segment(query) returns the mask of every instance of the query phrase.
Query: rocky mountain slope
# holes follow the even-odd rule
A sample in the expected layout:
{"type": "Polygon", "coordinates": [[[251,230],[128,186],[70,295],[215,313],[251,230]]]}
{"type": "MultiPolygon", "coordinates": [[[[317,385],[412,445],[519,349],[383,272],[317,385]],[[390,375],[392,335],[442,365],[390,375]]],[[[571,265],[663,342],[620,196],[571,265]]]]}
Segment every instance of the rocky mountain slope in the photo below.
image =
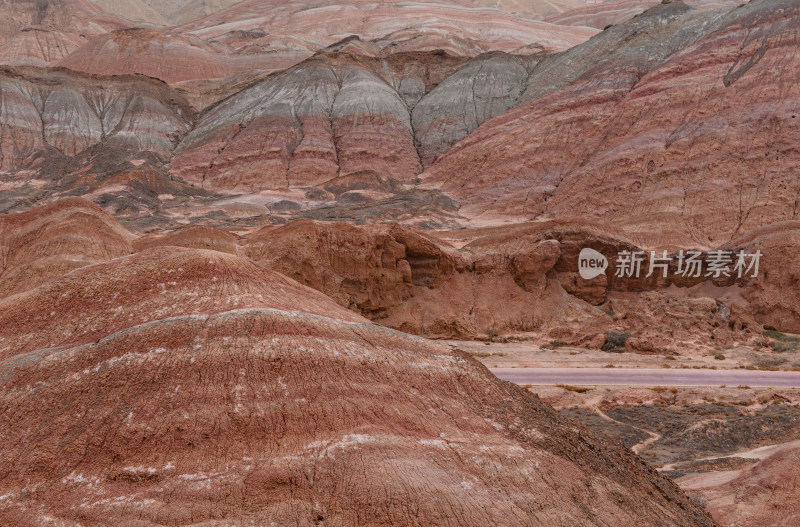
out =
{"type": "MultiPolygon", "coordinates": [[[[603,29],[611,25],[619,24],[631,19],[650,8],[660,4],[662,0],[609,0],[589,3],[546,17],[545,21],[558,24],[591,27],[603,29]]],[[[685,3],[694,9],[699,10],[717,9],[726,7],[731,8],[744,4],[745,0],[685,0],[685,3]]]]}
{"type": "Polygon", "coordinates": [[[121,17],[108,13],[89,0],[3,0],[0,4],[0,64],[41,66],[61,59],[94,37],[109,31],[129,26],[130,22],[121,17]]]}
{"type": "Polygon", "coordinates": [[[584,217],[600,218],[625,226],[643,245],[678,244],[717,245],[745,229],[794,217],[794,159],[799,128],[796,53],[800,8],[793,2],[754,2],[726,14],[712,12],[694,16],[680,3],[661,5],[628,23],[613,28],[563,56],[573,65],[586,53],[586,69],[578,67],[573,82],[559,89],[562,79],[533,74],[523,97],[532,101],[488,122],[431,167],[423,179],[455,197],[472,214],[562,217],[580,209],[584,217]],[[597,64],[609,36],[632,30],[631,38],[644,39],[639,58],[635,52],[597,64]],[[647,50],[665,50],[662,38],[649,39],[664,28],[676,52],[663,60],[647,50]],[[644,23],[657,31],[640,33],[634,29],[644,23]]]}
{"type": "Polygon", "coordinates": [[[146,151],[169,157],[176,142],[189,131],[194,113],[188,103],[159,81],[142,77],[98,77],[61,70],[29,68],[3,68],[0,72],[0,131],[0,169],[9,173],[36,167],[40,175],[59,171],[58,159],[73,158],[97,145],[131,152],[146,151]]]}
{"type": "Polygon", "coordinates": [[[429,50],[443,42],[463,42],[463,52],[476,53],[489,50],[512,51],[534,45],[534,49],[561,50],[582,42],[596,31],[589,28],[566,28],[513,16],[497,9],[476,9],[458,1],[446,3],[410,2],[400,3],[359,0],[348,3],[339,3],[328,0],[314,0],[300,4],[287,4],[273,0],[246,0],[202,19],[179,26],[174,30],[207,39],[217,38],[233,31],[250,31],[258,29],[271,34],[290,35],[316,39],[323,47],[355,34],[364,40],[386,40],[406,51],[429,50]]]}
{"type": "MultiPolygon", "coordinates": [[[[225,42],[203,41],[197,36],[217,22],[212,15],[182,36],[147,30],[124,30],[97,37],[58,63],[72,68],[111,73],[145,70],[181,85],[149,88],[128,105],[130,89],[145,79],[82,77],[63,72],[11,69],[2,83],[5,101],[0,109],[2,169],[18,175],[6,182],[19,196],[35,202],[38,186],[20,187],[32,175],[38,180],[54,158],[61,161],[60,181],[76,182],[81,165],[92,164],[93,172],[132,171],[136,166],[98,161],[116,157],[148,164],[154,178],[174,178],[165,188],[190,184],[209,192],[241,194],[311,188],[338,177],[370,170],[413,187],[420,181],[455,201],[461,221],[486,222],[501,219],[570,218],[579,208],[587,218],[615,222],[641,246],[715,246],[758,226],[794,218],[792,140],[797,129],[794,54],[798,9],[792,2],[774,3],[757,0],[741,7],[695,11],[679,1],[661,4],[564,52],[527,55],[494,52],[473,58],[438,52],[387,52],[379,43],[349,37],[292,67],[268,74],[305,57],[311,51],[267,52],[271,62],[260,69],[264,48],[239,55],[231,51],[245,40],[266,38],[262,30],[226,31],[225,42]],[[103,84],[114,85],[108,104],[87,103],[103,84]],[[138,122],[134,114],[145,109],[147,122],[138,122]],[[741,113],[745,103],[761,112],[741,113]],[[219,83],[192,79],[219,76],[219,83]],[[123,105],[131,115],[120,122],[123,105]]],[[[305,20],[276,7],[268,22],[281,30],[305,20]]],[[[261,4],[242,3],[224,17],[248,21],[261,4]]],[[[137,198],[129,207],[165,207],[158,195],[176,195],[170,191],[137,198]]],[[[300,206],[313,208],[330,203],[306,201],[300,206]]],[[[72,182],[56,192],[76,191],[72,182]]]]}
{"type": "MultiPolygon", "coordinates": [[[[201,249],[157,247],[76,270],[0,302],[0,404],[8,426],[0,427],[0,522],[15,527],[53,521],[74,525],[209,523],[238,526],[242,523],[353,524],[446,524],[456,517],[466,526],[513,522],[546,526],[566,516],[576,525],[614,525],[622,519],[642,525],[713,526],[713,522],[670,481],[661,477],[621,445],[604,440],[558,414],[525,390],[500,381],[467,355],[446,346],[378,327],[315,291],[239,256],[201,249]]],[[[36,209],[26,217],[7,217],[19,233],[53,212],[36,209]]],[[[79,203],[62,203],[62,210],[87,208],[79,203]]],[[[69,222],[53,228],[74,231],[78,226],[69,222]]]]}
{"type": "Polygon", "coordinates": [[[800,482],[795,468],[800,456],[797,442],[764,448],[756,449],[741,456],[757,463],[743,469],[726,471],[720,473],[695,475],[682,478],[682,484],[695,495],[699,495],[721,524],[749,525],[753,527],[790,526],[800,514],[797,493],[800,482]]]}
{"type": "Polygon", "coordinates": [[[318,56],[284,72],[272,76],[223,101],[203,114],[194,128],[176,149],[171,171],[185,180],[210,189],[245,192],[276,188],[312,186],[348,173],[370,170],[404,181],[411,181],[423,170],[416,147],[409,107],[419,102],[430,88],[455,69],[457,62],[445,56],[425,54],[399,56],[392,60],[338,54],[318,56]]]}
{"type": "Polygon", "coordinates": [[[204,41],[192,36],[170,35],[151,29],[136,28],[120,30],[97,37],[55,63],[55,67],[64,67],[72,70],[107,75],[140,74],[159,79],[171,84],[191,80],[206,80],[226,78],[242,72],[252,72],[267,73],[288,68],[310,56],[310,52],[294,50],[279,50],[260,53],[236,53],[227,46],[204,41]]]}

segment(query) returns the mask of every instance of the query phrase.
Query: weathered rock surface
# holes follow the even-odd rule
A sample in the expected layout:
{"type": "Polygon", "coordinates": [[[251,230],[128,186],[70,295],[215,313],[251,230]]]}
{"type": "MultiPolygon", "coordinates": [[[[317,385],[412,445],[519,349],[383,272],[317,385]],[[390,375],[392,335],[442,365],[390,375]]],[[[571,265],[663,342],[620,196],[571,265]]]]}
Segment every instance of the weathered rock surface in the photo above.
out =
{"type": "Polygon", "coordinates": [[[120,226],[116,220],[97,206],[85,200],[72,198],[59,201],[24,213],[0,216],[0,298],[31,289],[41,284],[78,268],[129,254],[132,250],[133,235],[120,226]]]}
{"type": "Polygon", "coordinates": [[[27,28],[0,45],[0,63],[11,65],[34,66],[44,66],[58,61],[71,53],[86,43],[86,39],[79,35],[66,33],[60,31],[35,28],[27,28]]]}
{"type": "Polygon", "coordinates": [[[172,246],[197,249],[206,249],[236,255],[240,253],[239,241],[236,236],[223,230],[207,226],[191,225],[180,230],[164,234],[154,234],[141,237],[133,241],[133,248],[137,252],[152,248],[166,246],[172,246]]]}
{"type": "Polygon", "coordinates": [[[530,71],[539,59],[494,53],[476,59],[443,81],[413,107],[412,121],[422,163],[427,166],[447,151],[457,142],[466,137],[485,121],[515,107],[525,88],[530,71]]]}
{"type": "MultiPolygon", "coordinates": [[[[439,53],[400,53],[387,58],[341,54],[317,56],[287,71],[256,83],[205,112],[194,129],[183,141],[172,164],[173,174],[212,190],[249,192],[266,189],[312,186],[341,175],[367,170],[405,182],[412,181],[422,169],[488,119],[514,106],[525,88],[529,70],[539,60],[497,53],[479,57],[470,62],[439,53]]],[[[352,51],[352,45],[364,43],[350,38],[349,44],[334,48],[352,51]]]]}
{"type": "MultiPolygon", "coordinates": [[[[159,26],[169,25],[168,20],[160,13],[154,9],[146,0],[92,0],[92,2],[106,11],[117,15],[138,24],[145,24],[159,26]]],[[[174,2],[162,2],[160,4],[170,4],[174,2]]]]}
{"type": "Polygon", "coordinates": [[[549,328],[571,322],[577,327],[594,319],[606,317],[605,313],[564,292],[552,270],[559,258],[559,243],[554,240],[519,237],[511,244],[459,251],[440,240],[398,225],[357,227],[352,225],[297,221],[283,227],[266,227],[246,237],[244,243],[246,255],[260,264],[283,273],[326,294],[342,305],[358,311],[383,325],[422,335],[440,337],[484,338],[488,334],[500,332],[545,331],[549,328]]]}
{"type": "Polygon", "coordinates": [[[268,523],[385,525],[390,522],[440,524],[461,516],[465,525],[501,524],[508,521],[547,526],[567,515],[575,525],[613,525],[621,519],[641,525],[713,526],[713,522],[672,483],[661,477],[621,445],[604,440],[558,414],[528,392],[498,380],[468,356],[443,345],[378,327],[316,292],[242,258],[215,251],[162,247],[80,269],[29,291],[0,300],[0,405],[7,426],[0,427],[0,523],[13,527],[57,521],[72,525],[211,523],[219,526],[268,523]]]}
{"type": "Polygon", "coordinates": [[[4,40],[17,34],[25,28],[40,27],[67,29],[71,31],[84,33],[89,38],[101,34],[111,27],[116,28],[122,27],[125,23],[124,19],[110,14],[90,0],[55,0],[51,1],[29,0],[4,0],[0,4],[0,12],[2,16],[0,23],[0,40],[4,40]]]}
{"type": "MultiPolygon", "coordinates": [[[[408,103],[417,101],[433,84],[430,55],[390,60],[363,58],[351,55],[331,55],[317,57],[247,88],[205,112],[177,149],[171,170],[183,179],[213,190],[249,192],[265,189],[313,186],[342,175],[367,170],[402,181],[411,181],[423,169],[416,149],[408,103]]],[[[446,68],[452,68],[453,60],[445,56],[440,59],[446,68]]]]}
{"type": "Polygon", "coordinates": [[[239,0],[181,0],[166,2],[159,0],[142,0],[142,2],[158,12],[171,24],[179,24],[201,19],[236,4],[239,0]]]}
{"type": "Polygon", "coordinates": [[[800,281],[800,271],[797,264],[800,258],[800,225],[796,222],[785,222],[758,229],[733,241],[731,245],[747,247],[749,252],[759,251],[763,254],[759,279],[751,279],[743,295],[749,304],[748,312],[765,326],[779,329],[788,332],[800,332],[800,292],[797,285],[800,281]]]}
{"type": "Polygon", "coordinates": [[[90,0],[5,0],[0,3],[0,64],[25,65],[39,66],[59,60],[90,39],[106,32],[130,26],[129,21],[104,11],[90,0]]]}
{"type": "MultiPolygon", "coordinates": [[[[613,0],[609,1],[598,2],[587,5],[582,5],[566,11],[546,17],[544,20],[552,23],[565,25],[593,27],[599,29],[603,29],[609,26],[622,23],[630,19],[652,7],[662,3],[661,0],[613,0]]],[[[697,10],[706,10],[726,7],[731,8],[746,3],[742,0],[685,0],[686,4],[697,10]]]]}
{"type": "Polygon", "coordinates": [[[793,217],[797,158],[800,98],[797,79],[800,69],[791,50],[798,45],[797,26],[800,10],[796,3],[755,1],[724,15],[712,11],[694,14],[679,2],[662,5],[552,60],[554,65],[575,54],[579,68],[558,67],[556,76],[549,75],[545,60],[532,72],[524,98],[533,101],[490,120],[445,155],[422,176],[429,184],[451,194],[470,215],[567,218],[579,214],[621,225],[641,245],[720,245],[744,230],[793,217]],[[579,63],[592,57],[595,63],[604,57],[590,52],[594,45],[607,54],[606,41],[614,35],[644,40],[631,57],[627,53],[585,68],[579,63]],[[564,70],[575,81],[559,90],[564,70]],[[660,61],[658,50],[671,48],[676,52],[660,61]],[[651,28],[643,33],[627,33],[643,24],[651,28]],[[664,30],[665,39],[649,39],[664,30]]]}
{"type": "MultiPolygon", "coordinates": [[[[4,102],[0,110],[0,171],[14,171],[33,166],[40,156],[51,153],[72,157],[92,146],[101,143],[134,152],[145,150],[165,155],[171,152],[177,139],[188,131],[193,113],[189,105],[160,82],[144,78],[127,77],[100,77],[77,74],[61,70],[46,70],[30,68],[3,68],[0,72],[0,96],[4,102]]],[[[55,167],[45,166],[40,169],[46,171],[55,167]]]]}
{"type": "Polygon", "coordinates": [[[389,35],[394,35],[389,41],[402,41],[446,34],[448,40],[462,40],[466,53],[495,50],[512,51],[535,44],[550,50],[566,49],[585,40],[595,33],[595,29],[559,26],[517,17],[496,9],[475,9],[475,5],[468,2],[452,1],[447,3],[409,2],[386,2],[378,3],[357,0],[349,3],[340,3],[327,0],[317,0],[289,5],[275,0],[248,0],[231,6],[203,19],[178,26],[177,31],[193,34],[204,39],[211,39],[235,30],[252,30],[257,28],[270,33],[313,36],[329,45],[350,35],[358,35],[364,40],[380,39],[389,35]]]}
{"type": "Polygon", "coordinates": [[[169,247],[156,247],[136,254],[83,267],[26,292],[6,298],[0,308],[7,325],[2,331],[2,344],[0,354],[3,358],[38,349],[87,344],[126,328],[173,317],[210,314],[246,308],[271,308],[290,311],[298,307],[298,299],[304,297],[302,305],[304,312],[350,321],[364,321],[359,315],[334,305],[328,298],[281,275],[259,267],[248,260],[215,251],[169,247]],[[52,312],[61,314],[63,318],[48,315],[52,312]]]}
{"type": "Polygon", "coordinates": [[[73,70],[105,75],[142,74],[171,83],[200,79],[205,80],[224,78],[246,71],[264,73],[285,69],[308,57],[309,53],[288,50],[265,53],[237,53],[224,45],[205,42],[193,36],[167,35],[157,30],[136,28],[121,30],[96,37],[55,64],[73,70]]]}
{"type": "Polygon", "coordinates": [[[800,460],[800,446],[795,442],[757,450],[745,456],[758,459],[757,463],[744,469],[724,472],[687,476],[679,480],[682,486],[701,498],[720,525],[735,525],[745,527],[789,527],[800,514],[800,505],[797,491],[800,486],[797,464],[800,460]]]}
{"type": "Polygon", "coordinates": [[[167,1],[161,0],[92,0],[107,11],[135,21],[155,25],[171,25],[184,23],[199,19],[231,6],[241,0],[171,0],[167,1]]]}

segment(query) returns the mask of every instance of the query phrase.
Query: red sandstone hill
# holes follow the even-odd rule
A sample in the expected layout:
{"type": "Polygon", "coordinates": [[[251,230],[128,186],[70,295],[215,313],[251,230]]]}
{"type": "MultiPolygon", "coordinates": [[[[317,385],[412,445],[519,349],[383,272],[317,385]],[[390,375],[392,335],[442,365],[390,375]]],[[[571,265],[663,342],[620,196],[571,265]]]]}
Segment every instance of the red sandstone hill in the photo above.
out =
{"type": "Polygon", "coordinates": [[[641,525],[713,526],[711,520],[669,482],[620,445],[603,440],[559,415],[526,391],[496,379],[467,355],[439,344],[378,327],[315,291],[240,257],[209,250],[162,247],[78,269],[23,293],[0,299],[0,401],[5,425],[0,428],[0,524],[15,527],[58,521],[71,525],[264,524],[443,524],[458,516],[465,525],[516,523],[545,526],[567,515],[575,525],[614,525],[621,519],[641,525]]]}
{"type": "Polygon", "coordinates": [[[131,26],[129,21],[104,11],[90,0],[3,0],[0,4],[0,64],[40,66],[54,62],[64,57],[92,38],[108,31],[131,26]]]}
{"type": "MultiPolygon", "coordinates": [[[[610,25],[622,23],[645,11],[650,8],[659,4],[662,0],[608,0],[598,2],[586,3],[569,10],[548,16],[544,20],[551,23],[575,26],[582,26],[603,29],[610,25]]],[[[703,10],[735,7],[744,3],[744,0],[685,0],[686,4],[697,10],[703,10]]]]}
{"type": "Polygon", "coordinates": [[[438,34],[446,40],[461,39],[466,43],[479,49],[509,51],[536,44],[545,49],[565,49],[584,41],[596,31],[588,28],[564,28],[541,22],[520,18],[496,9],[476,9],[475,4],[460,1],[442,2],[373,2],[362,0],[345,3],[322,0],[288,4],[274,0],[246,0],[201,19],[177,27],[176,31],[192,34],[204,39],[215,38],[232,31],[260,29],[275,34],[314,37],[329,44],[348,36],[357,35],[366,40],[385,38],[392,41],[435,38],[438,34]]]}
{"type": "Polygon", "coordinates": [[[725,14],[713,11],[696,14],[679,2],[661,5],[539,66],[529,78],[522,99],[531,101],[485,123],[444,155],[422,175],[428,185],[444,190],[462,204],[462,212],[470,215],[556,218],[580,214],[620,225],[642,245],[719,245],[744,230],[795,217],[797,144],[800,131],[799,65],[793,50],[798,44],[799,5],[789,1],[755,1],[725,14]],[[626,53],[612,52],[624,34],[626,53]],[[558,72],[563,78],[554,84],[552,72],[558,72]]]}
{"type": "MultiPolygon", "coordinates": [[[[622,250],[640,249],[621,233],[596,224],[548,222],[464,232],[470,242],[458,249],[440,238],[398,225],[357,225],[300,220],[284,226],[268,226],[242,237],[212,227],[191,226],[169,233],[135,238],[108,215],[82,200],[69,200],[27,213],[5,216],[3,226],[11,243],[1,292],[6,295],[31,289],[79,267],[136,252],[177,246],[242,256],[258,266],[248,268],[259,281],[263,268],[279,272],[323,293],[342,306],[385,326],[429,337],[483,338],[492,333],[536,332],[571,344],[601,347],[608,329],[633,332],[632,348],[644,352],[679,353],[679,342],[727,343],[757,339],[764,325],[787,331],[799,331],[797,307],[800,303],[790,292],[798,271],[794,261],[800,252],[796,226],[785,225],[775,231],[757,231],[729,245],[732,250],[762,251],[761,276],[734,281],[724,278],[619,280],[612,274],[585,281],[577,273],[578,254],[583,247],[592,247],[612,257],[622,250]],[[669,338],[659,333],[664,324],[672,327],[669,338]],[[98,252],[99,247],[114,248],[113,253],[98,252]]],[[[164,294],[182,298],[182,309],[205,304],[178,288],[164,288],[164,294]]],[[[64,278],[71,288],[84,281],[82,269],[64,278]]],[[[99,294],[92,284],[87,284],[86,298],[99,294]]],[[[89,321],[75,326],[103,328],[109,322],[98,325],[89,321]]],[[[85,313],[73,316],[77,320],[93,320],[85,313]]],[[[47,302],[66,310],[55,297],[47,302]]],[[[134,257],[128,265],[139,265],[134,257]]],[[[54,285],[57,292],[66,286],[54,285]]]]}
{"type": "Polygon", "coordinates": [[[55,64],[73,70],[105,75],[142,74],[171,83],[201,79],[206,80],[224,78],[243,72],[270,72],[287,68],[308,57],[311,53],[306,51],[286,50],[277,50],[261,53],[237,53],[232,49],[221,44],[210,43],[193,36],[168,35],[155,30],[138,28],[122,30],[96,37],[55,64]]]}
{"type": "Polygon", "coordinates": [[[47,281],[61,276],[77,268],[129,254],[132,250],[131,243],[134,236],[119,225],[113,217],[95,205],[85,200],[72,198],[59,201],[24,213],[0,216],[0,297],[31,289],[47,281]]]}

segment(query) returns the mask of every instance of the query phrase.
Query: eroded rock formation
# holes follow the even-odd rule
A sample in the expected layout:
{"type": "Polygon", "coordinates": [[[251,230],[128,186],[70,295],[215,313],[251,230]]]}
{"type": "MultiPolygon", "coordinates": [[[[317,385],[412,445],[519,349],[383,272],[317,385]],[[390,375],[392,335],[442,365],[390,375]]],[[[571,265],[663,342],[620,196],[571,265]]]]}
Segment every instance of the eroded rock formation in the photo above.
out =
{"type": "MultiPolygon", "coordinates": [[[[435,525],[459,516],[467,526],[509,521],[545,526],[567,515],[578,525],[612,524],[623,518],[641,525],[713,525],[712,521],[670,481],[661,477],[621,445],[604,440],[558,414],[528,392],[499,380],[467,355],[443,345],[376,326],[315,291],[240,257],[209,250],[160,247],[79,269],[26,292],[0,299],[0,403],[7,426],[0,427],[0,522],[11,527],[57,520],[68,524],[162,523],[331,523],[375,525],[416,522],[435,525]]],[[[406,239],[413,255],[423,251],[406,239]]]]}

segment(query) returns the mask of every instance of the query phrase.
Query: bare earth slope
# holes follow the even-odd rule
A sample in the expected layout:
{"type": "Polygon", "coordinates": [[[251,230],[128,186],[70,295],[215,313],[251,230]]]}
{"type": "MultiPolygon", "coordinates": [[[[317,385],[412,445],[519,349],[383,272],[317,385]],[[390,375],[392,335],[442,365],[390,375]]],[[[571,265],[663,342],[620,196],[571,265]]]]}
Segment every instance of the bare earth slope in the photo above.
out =
{"type": "Polygon", "coordinates": [[[268,53],[250,53],[238,54],[226,46],[206,42],[192,36],[168,35],[155,30],[138,28],[122,30],[97,37],[59,61],[55,65],[78,71],[106,75],[141,74],[160,79],[169,83],[201,79],[205,80],[223,78],[245,71],[269,72],[286,68],[308,57],[310,52],[287,50],[268,53]]]}
{"type": "Polygon", "coordinates": [[[95,145],[101,144],[133,152],[146,150],[165,155],[172,151],[176,140],[188,131],[193,112],[183,98],[170,92],[162,82],[141,77],[100,77],[78,74],[62,70],[49,70],[30,68],[1,68],[0,73],[0,94],[4,103],[0,109],[0,154],[0,171],[14,171],[35,167],[45,173],[58,167],[39,164],[44,156],[63,156],[72,157],[95,145]]]}
{"type": "MultiPolygon", "coordinates": [[[[608,0],[579,6],[573,9],[546,17],[545,21],[557,24],[592,27],[603,29],[610,25],[623,23],[650,8],[661,3],[661,0],[608,0]]],[[[703,10],[725,7],[731,8],[743,4],[745,0],[686,0],[685,3],[694,9],[703,10]]]]}
{"type": "MultiPolygon", "coordinates": [[[[107,12],[113,13],[132,21],[137,24],[159,26],[165,26],[169,24],[168,20],[146,2],[142,0],[91,0],[97,5],[107,12]]],[[[163,4],[168,4],[171,2],[160,2],[163,4]]]]}
{"type": "Polygon", "coordinates": [[[758,449],[741,456],[759,461],[746,469],[707,474],[702,474],[684,477],[680,481],[682,486],[701,496],[721,525],[746,525],[750,527],[788,527],[796,523],[800,515],[800,503],[798,499],[798,490],[800,483],[796,467],[800,459],[800,446],[796,442],[758,449]]]}
{"type": "Polygon", "coordinates": [[[27,292],[0,299],[0,403],[5,425],[0,428],[0,524],[15,527],[57,522],[67,525],[286,524],[382,525],[401,524],[445,525],[457,517],[462,525],[508,524],[549,525],[568,517],[571,525],[611,527],[621,521],[650,526],[713,526],[713,522],[677,488],[620,445],[600,438],[558,414],[526,391],[498,380],[465,354],[436,343],[377,327],[314,291],[240,257],[213,251],[163,247],[79,269],[27,292]]]}
{"type": "Polygon", "coordinates": [[[132,250],[131,243],[134,236],[123,228],[112,216],[88,201],[79,199],[66,199],[19,214],[0,217],[0,297],[34,288],[42,283],[84,266],[129,254],[132,250]]]}
{"type": "Polygon", "coordinates": [[[229,98],[205,112],[176,150],[171,172],[186,180],[210,189],[242,192],[313,185],[325,182],[340,175],[368,169],[404,181],[411,181],[423,169],[416,148],[408,105],[417,103],[430,87],[430,78],[437,62],[452,72],[452,59],[423,53],[418,57],[412,54],[400,60],[376,59],[351,55],[320,55],[284,72],[269,77],[229,98]]]}
{"type": "MultiPolygon", "coordinates": [[[[562,217],[580,210],[584,216],[602,219],[625,227],[642,245],[718,244],[747,229],[775,221],[792,219],[795,211],[796,167],[800,106],[797,55],[792,51],[800,40],[797,30],[800,8],[795,2],[754,1],[719,18],[714,12],[692,16],[679,2],[658,6],[630,22],[649,20],[658,27],[669,28],[673,43],[687,37],[692,43],[663,61],[649,62],[647,48],[664,49],[660,39],[642,35],[642,57],[623,55],[597,63],[596,67],[578,72],[573,83],[551,92],[552,82],[533,71],[525,95],[532,101],[490,120],[445,155],[422,176],[430,185],[443,189],[461,202],[467,214],[562,217]],[[702,29],[696,23],[710,16],[702,29]]],[[[631,26],[622,24],[564,55],[591,56],[595,46],[602,50],[607,39],[631,26]]]]}
{"type": "Polygon", "coordinates": [[[176,27],[177,31],[193,34],[204,39],[219,37],[232,31],[260,29],[270,33],[316,38],[323,46],[353,35],[359,35],[363,40],[386,39],[396,42],[410,41],[417,39],[436,41],[440,38],[462,40],[468,45],[484,51],[495,50],[510,51],[536,44],[545,49],[565,49],[583,41],[597,31],[593,29],[565,27],[517,17],[495,9],[476,9],[468,2],[455,1],[446,3],[408,2],[373,2],[364,0],[342,3],[320,0],[291,4],[270,0],[247,0],[199,20],[176,27]]]}
{"type": "Polygon", "coordinates": [[[129,26],[131,22],[105,11],[89,0],[1,0],[0,5],[0,64],[39,66],[57,61],[70,53],[92,38],[105,32],[129,26]]]}

